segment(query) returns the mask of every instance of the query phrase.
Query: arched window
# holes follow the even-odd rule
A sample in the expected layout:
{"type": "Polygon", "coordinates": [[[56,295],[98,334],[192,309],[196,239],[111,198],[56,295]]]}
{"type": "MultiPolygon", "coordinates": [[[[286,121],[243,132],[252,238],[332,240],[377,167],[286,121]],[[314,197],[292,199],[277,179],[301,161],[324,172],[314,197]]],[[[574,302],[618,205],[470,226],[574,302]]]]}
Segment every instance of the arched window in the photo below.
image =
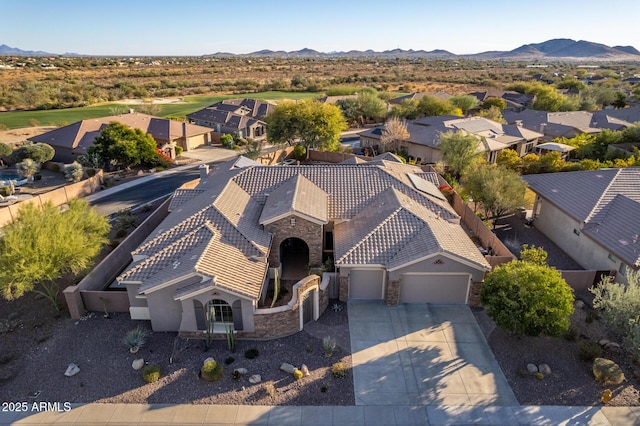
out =
{"type": "Polygon", "coordinates": [[[233,315],[231,306],[223,300],[217,299],[213,299],[208,302],[206,307],[207,311],[216,322],[229,323],[233,323],[233,315]]]}

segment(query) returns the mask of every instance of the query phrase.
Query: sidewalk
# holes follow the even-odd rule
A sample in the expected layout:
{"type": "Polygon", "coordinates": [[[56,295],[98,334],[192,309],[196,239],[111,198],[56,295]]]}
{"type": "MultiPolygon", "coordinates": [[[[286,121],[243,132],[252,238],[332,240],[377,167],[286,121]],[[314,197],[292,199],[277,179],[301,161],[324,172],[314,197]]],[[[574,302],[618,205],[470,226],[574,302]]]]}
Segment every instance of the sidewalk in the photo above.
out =
{"type": "Polygon", "coordinates": [[[33,413],[0,412],[0,426],[11,425],[49,424],[84,425],[92,424],[131,425],[323,425],[449,425],[471,424],[494,425],[616,425],[625,426],[640,425],[640,407],[578,407],[556,406],[515,406],[511,407],[483,406],[272,406],[232,406],[137,404],[94,404],[74,405],[70,411],[60,413],[52,411],[33,413]]]}

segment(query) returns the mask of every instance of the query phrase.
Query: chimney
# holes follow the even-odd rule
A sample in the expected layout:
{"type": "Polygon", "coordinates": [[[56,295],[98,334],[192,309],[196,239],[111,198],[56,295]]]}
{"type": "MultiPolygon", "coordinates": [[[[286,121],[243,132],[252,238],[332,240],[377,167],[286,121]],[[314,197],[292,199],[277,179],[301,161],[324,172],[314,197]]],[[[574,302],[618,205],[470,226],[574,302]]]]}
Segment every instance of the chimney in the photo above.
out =
{"type": "Polygon", "coordinates": [[[545,134],[545,129],[547,125],[546,123],[541,123],[539,127],[539,133],[545,134]]]}
{"type": "Polygon", "coordinates": [[[184,121],[182,124],[182,135],[185,139],[186,141],[187,132],[186,128],[186,124],[184,121]]]}
{"type": "Polygon", "coordinates": [[[523,121],[521,120],[516,120],[515,123],[518,127],[523,127],[523,121]]]}
{"type": "Polygon", "coordinates": [[[209,172],[209,165],[207,164],[203,164],[199,166],[199,172],[201,181],[202,180],[206,180],[208,176],[209,172]]]}

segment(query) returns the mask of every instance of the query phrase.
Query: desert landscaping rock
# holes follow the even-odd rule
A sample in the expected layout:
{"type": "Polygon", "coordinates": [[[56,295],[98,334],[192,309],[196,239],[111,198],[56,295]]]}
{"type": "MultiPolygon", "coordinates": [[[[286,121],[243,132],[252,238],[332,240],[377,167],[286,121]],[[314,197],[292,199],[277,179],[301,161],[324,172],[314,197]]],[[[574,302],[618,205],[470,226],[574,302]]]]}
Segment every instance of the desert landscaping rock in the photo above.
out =
{"type": "Polygon", "coordinates": [[[610,343],[610,340],[606,339],[602,339],[597,342],[602,346],[605,346],[610,343]]]}
{"type": "Polygon", "coordinates": [[[262,380],[261,375],[257,374],[250,376],[248,380],[251,384],[257,384],[261,382],[262,380]]]}
{"type": "Polygon", "coordinates": [[[244,375],[248,374],[248,370],[245,368],[236,368],[235,370],[234,368],[234,373],[236,373],[240,375],[244,375]]]}
{"type": "Polygon", "coordinates": [[[144,359],[142,358],[138,358],[140,359],[135,359],[132,363],[132,368],[135,370],[139,370],[143,368],[144,364],[144,359]]]}
{"type": "Polygon", "coordinates": [[[282,363],[280,367],[281,370],[292,375],[296,368],[296,367],[288,363],[282,363]]]}
{"type": "Polygon", "coordinates": [[[216,360],[212,357],[210,357],[206,358],[203,362],[203,365],[207,363],[208,362],[214,361],[216,360]]]}
{"type": "Polygon", "coordinates": [[[527,365],[527,370],[530,374],[534,374],[538,372],[538,367],[534,364],[530,364],[532,363],[528,364],[527,365]]]}
{"type": "Polygon", "coordinates": [[[623,382],[625,377],[620,367],[614,362],[610,360],[602,358],[596,358],[593,363],[593,372],[595,379],[603,385],[617,385],[623,382]]]}
{"type": "Polygon", "coordinates": [[[579,309],[583,309],[585,306],[584,302],[580,300],[576,300],[574,304],[574,308],[577,310],[579,309]]]}
{"type": "Polygon", "coordinates": [[[549,375],[553,372],[552,371],[549,365],[545,363],[538,365],[538,371],[543,374],[545,375],[549,375]]]}
{"type": "Polygon", "coordinates": [[[603,346],[606,348],[604,349],[616,351],[621,349],[621,345],[615,342],[610,342],[603,346]]]}
{"type": "Polygon", "coordinates": [[[67,368],[64,374],[65,376],[70,377],[71,377],[79,373],[80,372],[80,368],[75,364],[74,363],[70,363],[67,368]]]}
{"type": "Polygon", "coordinates": [[[308,367],[307,368],[306,364],[302,364],[300,368],[300,369],[305,377],[308,377],[310,374],[308,367]]]}

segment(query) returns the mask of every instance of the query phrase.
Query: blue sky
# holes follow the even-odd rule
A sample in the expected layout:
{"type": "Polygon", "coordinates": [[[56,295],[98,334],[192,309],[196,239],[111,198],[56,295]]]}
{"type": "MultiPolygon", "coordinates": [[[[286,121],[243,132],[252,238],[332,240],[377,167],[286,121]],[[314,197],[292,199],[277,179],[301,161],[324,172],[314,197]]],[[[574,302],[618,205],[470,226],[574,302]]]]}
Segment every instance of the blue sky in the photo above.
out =
{"type": "Polygon", "coordinates": [[[434,1],[418,0],[354,1],[344,0],[304,1],[264,0],[260,1],[178,0],[107,0],[0,0],[0,43],[26,50],[41,50],[54,53],[70,52],[99,55],[200,55],[218,52],[247,53],[261,49],[282,50],[297,50],[305,47],[325,52],[373,49],[378,51],[397,48],[420,50],[445,49],[457,54],[472,53],[491,50],[511,50],[523,44],[540,42],[554,38],[568,38],[591,41],[611,45],[632,45],[640,50],[640,27],[636,24],[640,13],[640,0],[581,1],[525,0],[480,0],[434,1]]]}

